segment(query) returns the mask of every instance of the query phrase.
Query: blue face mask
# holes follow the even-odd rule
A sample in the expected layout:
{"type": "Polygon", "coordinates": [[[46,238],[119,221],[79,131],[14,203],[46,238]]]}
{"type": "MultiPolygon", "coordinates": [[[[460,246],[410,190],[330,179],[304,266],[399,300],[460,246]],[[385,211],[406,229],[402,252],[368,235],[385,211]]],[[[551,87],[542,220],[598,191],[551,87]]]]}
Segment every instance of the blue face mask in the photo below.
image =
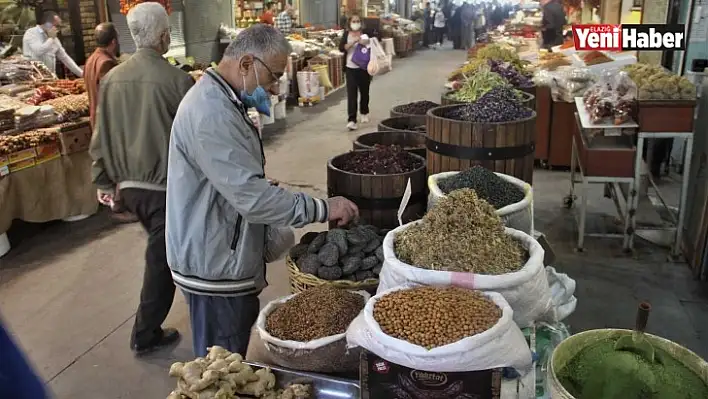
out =
{"type": "Polygon", "coordinates": [[[245,76],[243,77],[244,89],[240,93],[240,98],[241,100],[247,108],[255,108],[259,113],[269,117],[271,105],[270,94],[260,85],[258,77],[258,70],[254,62],[254,72],[256,75],[256,79],[257,87],[250,95],[245,88],[246,84],[245,76]]]}

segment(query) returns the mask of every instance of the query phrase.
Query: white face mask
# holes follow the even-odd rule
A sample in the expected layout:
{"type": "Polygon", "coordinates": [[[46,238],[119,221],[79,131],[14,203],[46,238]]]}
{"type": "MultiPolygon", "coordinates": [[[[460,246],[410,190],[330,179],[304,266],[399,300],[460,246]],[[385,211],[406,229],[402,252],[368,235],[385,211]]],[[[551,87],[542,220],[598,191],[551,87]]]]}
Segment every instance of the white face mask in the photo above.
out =
{"type": "Polygon", "coordinates": [[[352,31],[357,31],[361,29],[361,23],[352,23],[350,26],[352,31]]]}

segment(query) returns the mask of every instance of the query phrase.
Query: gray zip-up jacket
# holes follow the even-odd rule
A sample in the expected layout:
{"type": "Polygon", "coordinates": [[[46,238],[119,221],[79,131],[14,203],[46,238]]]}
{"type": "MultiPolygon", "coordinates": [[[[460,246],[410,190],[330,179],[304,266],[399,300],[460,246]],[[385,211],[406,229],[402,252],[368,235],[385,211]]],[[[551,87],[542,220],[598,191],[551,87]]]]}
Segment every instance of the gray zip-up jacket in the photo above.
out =
{"type": "Polygon", "coordinates": [[[178,109],[172,129],[168,161],[166,235],[167,259],[176,285],[189,293],[219,296],[238,296],[257,292],[266,287],[264,255],[266,228],[288,226],[300,227],[313,222],[324,222],[329,218],[326,201],[270,185],[264,174],[264,153],[257,129],[250,120],[243,105],[232,88],[213,69],[209,70],[185,96],[178,109]]]}

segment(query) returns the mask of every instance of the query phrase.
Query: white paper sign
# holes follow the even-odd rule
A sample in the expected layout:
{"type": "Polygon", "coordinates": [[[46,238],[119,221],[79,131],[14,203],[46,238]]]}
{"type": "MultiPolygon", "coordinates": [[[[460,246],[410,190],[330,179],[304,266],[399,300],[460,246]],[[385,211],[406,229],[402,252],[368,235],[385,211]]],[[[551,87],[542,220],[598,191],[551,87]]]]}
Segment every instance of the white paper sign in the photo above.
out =
{"type": "Polygon", "coordinates": [[[410,178],[409,178],[406,186],[402,200],[397,213],[399,224],[399,225],[403,225],[402,217],[410,199],[412,191],[410,178]]]}

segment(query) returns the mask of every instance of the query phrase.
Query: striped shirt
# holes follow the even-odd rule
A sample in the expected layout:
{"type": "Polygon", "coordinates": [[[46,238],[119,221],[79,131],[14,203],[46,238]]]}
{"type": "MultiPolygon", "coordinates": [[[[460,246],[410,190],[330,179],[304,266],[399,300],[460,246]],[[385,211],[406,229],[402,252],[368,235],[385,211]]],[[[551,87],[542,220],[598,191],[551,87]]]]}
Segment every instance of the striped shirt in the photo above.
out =
{"type": "Polygon", "coordinates": [[[275,27],[279,30],[285,35],[290,33],[292,29],[292,18],[287,11],[282,11],[275,19],[275,27]]]}
{"type": "Polygon", "coordinates": [[[56,59],[60,60],[71,72],[79,77],[83,77],[83,71],[76,63],[66,52],[61,43],[57,38],[49,38],[47,34],[41,26],[37,26],[27,29],[23,37],[23,55],[27,58],[36,61],[42,62],[52,73],[56,74],[56,59]]]}

